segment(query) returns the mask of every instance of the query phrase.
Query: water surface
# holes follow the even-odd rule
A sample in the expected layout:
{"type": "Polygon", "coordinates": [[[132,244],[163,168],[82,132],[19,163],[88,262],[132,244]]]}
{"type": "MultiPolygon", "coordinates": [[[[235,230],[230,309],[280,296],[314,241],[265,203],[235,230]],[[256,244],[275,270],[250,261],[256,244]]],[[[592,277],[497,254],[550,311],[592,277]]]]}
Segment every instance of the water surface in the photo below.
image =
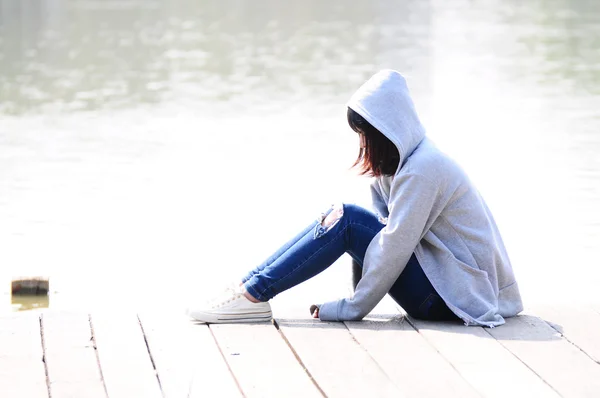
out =
{"type": "MultiPolygon", "coordinates": [[[[380,68],[394,68],[405,73],[430,137],[464,166],[487,200],[502,231],[526,300],[598,300],[600,219],[600,6],[595,0],[521,2],[514,0],[477,3],[462,0],[321,2],[155,0],[137,1],[0,0],[0,264],[5,275],[50,275],[54,291],[50,306],[180,303],[186,294],[199,294],[247,271],[334,201],[368,202],[367,182],[347,171],[356,154],[357,138],[345,125],[345,101],[363,81],[380,68]]],[[[348,267],[342,260],[306,290],[318,300],[345,293],[348,267]]]]}

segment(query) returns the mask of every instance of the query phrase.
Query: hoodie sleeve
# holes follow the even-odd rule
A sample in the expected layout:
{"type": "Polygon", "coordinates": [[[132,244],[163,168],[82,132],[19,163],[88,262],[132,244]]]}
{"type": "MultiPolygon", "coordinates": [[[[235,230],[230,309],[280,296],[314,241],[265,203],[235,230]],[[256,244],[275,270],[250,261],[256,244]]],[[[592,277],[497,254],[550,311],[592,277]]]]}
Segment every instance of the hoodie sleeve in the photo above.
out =
{"type": "Polygon", "coordinates": [[[438,195],[438,186],[424,176],[412,174],[395,176],[390,195],[390,213],[387,224],[374,238],[367,248],[363,265],[363,275],[357,286],[353,297],[323,304],[320,308],[319,314],[320,320],[331,321],[360,320],[370,312],[388,292],[405,267],[419,242],[431,225],[433,219],[431,212],[438,195]]]}
{"type": "Polygon", "coordinates": [[[371,183],[370,187],[372,202],[373,207],[380,216],[385,218],[389,217],[388,208],[382,194],[378,179],[376,179],[371,183]]]}

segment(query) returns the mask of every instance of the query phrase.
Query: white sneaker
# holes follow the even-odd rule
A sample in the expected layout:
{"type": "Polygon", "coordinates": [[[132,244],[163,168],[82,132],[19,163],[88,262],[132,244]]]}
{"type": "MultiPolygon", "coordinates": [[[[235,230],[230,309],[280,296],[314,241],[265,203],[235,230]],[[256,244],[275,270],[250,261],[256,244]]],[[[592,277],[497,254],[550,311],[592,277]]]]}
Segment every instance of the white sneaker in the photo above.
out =
{"type": "Polygon", "coordinates": [[[197,321],[208,323],[235,323],[254,322],[269,321],[273,318],[270,304],[266,302],[253,303],[245,297],[240,287],[233,289],[229,289],[224,297],[220,300],[215,301],[204,308],[196,308],[188,309],[187,314],[192,318],[197,321]]]}

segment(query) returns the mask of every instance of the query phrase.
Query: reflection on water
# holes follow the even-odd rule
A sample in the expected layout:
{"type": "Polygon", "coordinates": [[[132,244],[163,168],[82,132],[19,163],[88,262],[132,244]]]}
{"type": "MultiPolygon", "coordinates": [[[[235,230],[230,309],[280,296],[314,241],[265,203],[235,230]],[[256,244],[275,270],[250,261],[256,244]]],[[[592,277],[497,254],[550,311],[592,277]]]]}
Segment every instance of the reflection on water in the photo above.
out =
{"type": "Polygon", "coordinates": [[[48,308],[50,299],[48,294],[43,295],[13,295],[11,301],[12,311],[18,311],[35,310],[39,309],[48,308]]]}
{"type": "MultiPolygon", "coordinates": [[[[296,4],[276,1],[136,1],[0,0],[0,220],[1,264],[11,274],[53,274],[56,305],[135,296],[157,301],[207,289],[228,276],[242,274],[331,202],[350,197],[365,201],[364,182],[346,172],[356,153],[356,137],[344,125],[344,103],[352,92],[377,69],[391,67],[405,72],[430,135],[465,166],[486,197],[502,230],[527,299],[554,296],[556,291],[578,290],[575,299],[589,299],[600,279],[597,269],[600,235],[600,111],[600,6],[595,0],[522,2],[516,0],[475,3],[464,0],[323,2],[313,0],[296,4]]],[[[322,277],[334,285],[348,270],[338,265],[322,277]]]]}
{"type": "Polygon", "coordinates": [[[309,94],[318,102],[329,103],[338,98],[354,82],[359,82],[372,72],[375,63],[391,57],[403,47],[402,56],[410,59],[407,65],[419,66],[426,55],[429,9],[427,2],[411,1],[399,6],[389,2],[359,2],[350,9],[341,2],[285,4],[274,1],[244,2],[238,1],[208,1],[199,6],[193,1],[154,2],[50,1],[23,3],[3,0],[3,77],[2,107],[6,114],[21,114],[42,110],[63,111],[123,108],[176,100],[195,105],[215,102],[241,106],[250,103],[268,110],[292,105],[309,94]],[[386,29],[376,29],[381,23],[386,29]]]}

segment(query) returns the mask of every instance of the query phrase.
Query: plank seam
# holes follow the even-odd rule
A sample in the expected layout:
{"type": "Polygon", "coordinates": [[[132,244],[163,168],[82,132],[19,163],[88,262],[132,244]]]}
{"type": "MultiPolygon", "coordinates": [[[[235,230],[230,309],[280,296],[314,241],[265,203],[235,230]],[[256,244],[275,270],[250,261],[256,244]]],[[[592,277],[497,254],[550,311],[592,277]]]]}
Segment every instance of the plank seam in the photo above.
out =
{"type": "Polygon", "coordinates": [[[351,339],[361,348],[376,365],[379,369],[388,379],[399,391],[403,391],[402,386],[396,384],[380,363],[375,359],[367,349],[367,348],[363,346],[352,332],[348,326],[346,321],[342,321],[343,324],[347,330],[350,335],[351,339]]]}
{"type": "Polygon", "coordinates": [[[307,375],[311,381],[322,395],[323,397],[327,398],[327,396],[320,386],[318,384],[316,380],[312,375],[301,359],[299,355],[292,345],[283,332],[280,328],[279,325],[275,319],[273,319],[273,324],[277,331],[293,354],[296,359],[307,375]]]}
{"type": "Polygon", "coordinates": [[[581,347],[571,340],[562,332],[557,328],[550,322],[542,318],[538,318],[540,319],[554,330],[563,338],[569,343],[575,347],[582,352],[596,364],[600,364],[600,360],[597,360],[588,353],[581,347]]]}
{"type": "Polygon", "coordinates": [[[44,365],[45,374],[48,396],[50,398],[52,398],[51,392],[49,375],[47,363],[46,359],[46,349],[44,333],[43,324],[43,315],[38,316],[38,320],[40,328],[40,334],[42,350],[42,361],[44,365]]]}
{"type": "Polygon", "coordinates": [[[148,354],[151,361],[152,366],[154,370],[156,378],[158,382],[162,397],[166,398],[162,385],[158,371],[151,350],[148,339],[146,334],[141,320],[138,313],[137,315],[136,313],[136,318],[138,319],[138,323],[142,332],[142,333],[148,354]]]}
{"type": "Polygon", "coordinates": [[[209,324],[205,324],[208,329],[216,345],[218,350],[226,365],[236,385],[242,396],[242,397],[246,398],[246,396],[243,391],[239,382],[230,366],[230,365],[225,356],[223,350],[222,350],[214,333],[209,324]]]}
{"type": "Polygon", "coordinates": [[[484,395],[468,381],[447,357],[445,357],[429,339],[419,331],[419,328],[415,324],[409,315],[396,303],[394,303],[394,307],[401,313],[406,320],[409,325],[421,336],[427,344],[445,360],[462,380],[475,392],[481,397],[484,395]]]}
{"type": "Polygon", "coordinates": [[[506,346],[501,341],[497,339],[485,328],[483,328],[484,331],[502,346],[502,348],[506,350],[506,351],[520,362],[533,373],[543,382],[551,388],[557,395],[562,397],[563,395],[558,391],[547,381],[539,374],[506,346]]]}
{"type": "Polygon", "coordinates": [[[106,397],[108,397],[108,392],[104,377],[102,368],[99,357],[96,338],[93,325],[91,314],[88,314],[88,321],[90,328],[91,336],[91,340],[95,355],[98,368],[100,374],[100,378],[102,382],[103,388],[105,392],[106,397]]]}
{"type": "Polygon", "coordinates": [[[424,340],[436,353],[438,353],[441,358],[443,358],[456,373],[468,386],[481,397],[483,397],[483,393],[473,386],[462,374],[448,358],[440,352],[437,348],[426,336],[421,333],[419,329],[414,323],[408,314],[403,314],[407,322],[424,340]]]}

